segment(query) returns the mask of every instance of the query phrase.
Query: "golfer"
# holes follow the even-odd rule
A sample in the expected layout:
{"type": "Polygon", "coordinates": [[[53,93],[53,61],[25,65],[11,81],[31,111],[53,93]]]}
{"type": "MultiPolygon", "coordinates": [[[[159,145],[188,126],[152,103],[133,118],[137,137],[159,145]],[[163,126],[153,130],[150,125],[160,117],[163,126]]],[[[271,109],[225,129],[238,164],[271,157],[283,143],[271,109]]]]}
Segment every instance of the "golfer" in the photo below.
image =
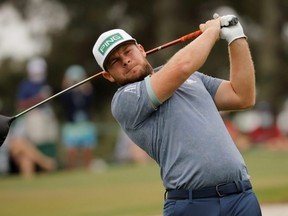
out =
{"type": "Polygon", "coordinates": [[[165,189],[164,215],[219,216],[257,216],[261,215],[260,207],[249,180],[249,175],[244,161],[226,129],[219,112],[223,110],[237,110],[249,108],[255,104],[255,81],[254,68],[245,34],[240,23],[228,27],[228,23],[236,16],[230,15],[219,17],[200,25],[200,29],[203,33],[196,39],[180,50],[161,68],[156,73],[147,60],[143,46],[137,43],[135,39],[121,29],[116,29],[105,32],[98,38],[93,48],[93,53],[98,63],[105,72],[103,76],[110,81],[116,83],[121,86],[115,94],[112,101],[112,113],[123,129],[132,140],[149,154],[159,165],[161,169],[161,176],[165,189]],[[208,76],[198,71],[205,62],[215,44],[220,38],[226,39],[228,43],[230,66],[230,80],[224,80],[208,76]]]}

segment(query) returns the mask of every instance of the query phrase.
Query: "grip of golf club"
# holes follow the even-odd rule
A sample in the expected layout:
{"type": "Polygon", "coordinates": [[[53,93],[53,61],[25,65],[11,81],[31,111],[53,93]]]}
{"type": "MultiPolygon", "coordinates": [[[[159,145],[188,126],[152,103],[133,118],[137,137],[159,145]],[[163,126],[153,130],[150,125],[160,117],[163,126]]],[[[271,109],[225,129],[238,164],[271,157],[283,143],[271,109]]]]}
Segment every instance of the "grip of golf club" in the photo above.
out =
{"type": "Polygon", "coordinates": [[[221,28],[226,27],[237,25],[239,21],[237,17],[233,17],[229,22],[227,26],[221,26],[221,28]]]}
{"type": "Polygon", "coordinates": [[[182,37],[181,37],[180,41],[183,42],[188,41],[186,40],[191,40],[198,37],[198,36],[202,34],[202,31],[200,30],[193,32],[182,37]]]}
{"type": "MultiPolygon", "coordinates": [[[[193,32],[182,37],[180,39],[181,42],[184,42],[188,40],[192,40],[192,39],[196,38],[202,34],[202,31],[200,30],[193,32]]],[[[223,27],[227,27],[235,25],[238,23],[238,19],[239,18],[236,17],[232,18],[228,25],[229,26],[221,26],[221,28],[223,27]]]]}

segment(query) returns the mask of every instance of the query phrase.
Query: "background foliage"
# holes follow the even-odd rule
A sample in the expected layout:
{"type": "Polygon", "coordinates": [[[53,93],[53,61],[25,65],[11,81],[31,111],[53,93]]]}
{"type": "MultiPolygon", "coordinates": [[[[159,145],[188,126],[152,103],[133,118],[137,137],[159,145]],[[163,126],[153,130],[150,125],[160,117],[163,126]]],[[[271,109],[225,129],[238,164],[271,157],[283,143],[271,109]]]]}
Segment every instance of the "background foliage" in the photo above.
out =
{"type": "MultiPolygon", "coordinates": [[[[47,49],[35,51],[35,55],[42,55],[47,61],[49,69],[48,79],[53,88],[54,93],[60,91],[61,81],[66,68],[72,64],[80,64],[84,66],[90,75],[100,71],[100,67],[96,63],[92,54],[92,48],[99,34],[112,28],[123,28],[132,35],[148,50],[198,29],[199,24],[211,18],[214,12],[219,12],[221,16],[230,12],[238,15],[248,37],[256,69],[258,102],[264,100],[270,102],[275,113],[281,108],[287,96],[286,86],[288,86],[287,70],[288,66],[288,1],[284,0],[237,1],[219,0],[172,0],[168,1],[162,0],[155,1],[149,0],[144,1],[124,0],[87,0],[83,1],[69,0],[9,0],[0,2],[0,8],[8,4],[12,6],[19,12],[21,20],[26,21],[37,15],[37,22],[43,18],[42,28],[47,30],[40,33],[35,31],[33,36],[35,41],[39,40],[45,36],[47,49]],[[63,26],[59,27],[62,20],[63,26]]],[[[0,110],[2,114],[11,115],[15,114],[14,101],[18,83],[26,74],[25,65],[31,55],[18,60],[13,56],[1,57],[0,74],[0,110]]],[[[115,123],[110,114],[110,101],[117,87],[102,78],[98,78],[92,82],[96,92],[93,111],[94,117],[97,122],[115,123]]],[[[218,77],[227,78],[229,73],[229,67],[226,41],[220,41],[213,50],[207,62],[200,71],[218,77]]],[[[177,51],[186,44],[180,44],[159,52],[148,57],[154,67],[163,64],[177,51]]],[[[62,111],[57,99],[52,102],[60,120],[62,111]]],[[[1,30],[10,20],[0,22],[0,46],[1,44],[1,30]]],[[[15,41],[19,40],[15,35],[15,41]]]]}

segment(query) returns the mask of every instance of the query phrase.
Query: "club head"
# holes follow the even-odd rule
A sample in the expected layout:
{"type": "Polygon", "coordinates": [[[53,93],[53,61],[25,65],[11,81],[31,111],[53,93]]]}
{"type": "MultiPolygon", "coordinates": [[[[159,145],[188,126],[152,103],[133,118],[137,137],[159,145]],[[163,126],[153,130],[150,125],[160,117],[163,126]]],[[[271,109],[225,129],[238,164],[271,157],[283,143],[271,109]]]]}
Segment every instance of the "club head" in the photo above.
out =
{"type": "Polygon", "coordinates": [[[1,147],[6,139],[7,135],[8,135],[9,129],[11,124],[15,118],[16,117],[9,117],[1,115],[0,116],[0,147],[1,147]]]}

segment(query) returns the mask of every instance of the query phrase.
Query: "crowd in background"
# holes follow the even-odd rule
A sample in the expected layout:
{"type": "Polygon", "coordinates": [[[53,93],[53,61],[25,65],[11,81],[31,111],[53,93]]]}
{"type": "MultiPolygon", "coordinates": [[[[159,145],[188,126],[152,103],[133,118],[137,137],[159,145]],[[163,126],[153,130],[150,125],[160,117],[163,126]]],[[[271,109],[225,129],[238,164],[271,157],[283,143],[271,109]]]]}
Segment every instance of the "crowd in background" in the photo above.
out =
{"type": "MultiPolygon", "coordinates": [[[[88,82],[67,92],[60,98],[61,106],[63,110],[63,118],[61,123],[55,114],[52,106],[48,102],[40,106],[21,117],[15,121],[4,144],[0,149],[0,175],[8,175],[14,173],[19,174],[25,178],[31,178],[38,172],[53,172],[61,168],[72,170],[80,167],[91,168],[95,159],[95,152],[99,143],[98,136],[97,124],[93,121],[91,116],[93,112],[91,109],[94,93],[92,84],[88,82]],[[59,148],[64,150],[59,152],[59,148]]],[[[257,102],[256,106],[252,109],[235,113],[221,112],[223,120],[233,140],[241,152],[244,152],[255,146],[260,146],[275,150],[288,150],[288,100],[283,103],[283,109],[277,114],[273,113],[269,103],[264,101],[257,102]]],[[[47,82],[47,66],[46,62],[43,58],[37,57],[30,60],[27,64],[27,77],[20,84],[17,93],[15,102],[16,110],[20,112],[50,97],[52,92],[51,87],[47,82]]],[[[114,162],[120,164],[129,162],[144,163],[150,160],[149,156],[130,140],[126,134],[120,130],[115,145],[115,150],[113,156],[114,162]]],[[[81,65],[71,64],[63,74],[62,84],[62,88],[65,89],[88,77],[85,70],[81,65]]]]}
{"type": "Polygon", "coordinates": [[[283,103],[283,107],[281,111],[275,114],[273,112],[269,103],[265,101],[259,101],[253,109],[232,114],[230,113],[222,113],[223,120],[231,136],[235,143],[242,152],[253,147],[257,146],[264,147],[268,148],[272,150],[288,150],[288,100],[283,103]]]}
{"type": "MultiPolygon", "coordinates": [[[[58,144],[60,142],[64,150],[64,168],[70,169],[74,169],[80,166],[89,167],[93,159],[93,151],[97,144],[97,131],[95,123],[91,121],[90,109],[93,96],[93,88],[91,83],[86,83],[71,90],[63,95],[60,99],[63,109],[64,117],[61,125],[55,114],[53,108],[49,102],[42,105],[34,109],[18,119],[12,125],[2,151],[7,155],[6,160],[6,170],[1,172],[19,173],[25,178],[31,178],[39,171],[55,171],[59,169],[58,144]]],[[[47,82],[47,65],[45,59],[36,56],[27,63],[27,76],[19,85],[15,101],[16,109],[19,112],[27,109],[51,96],[51,88],[47,82]]],[[[62,84],[62,88],[65,89],[86,78],[86,73],[84,68],[79,65],[70,65],[64,73],[62,84]]]]}

